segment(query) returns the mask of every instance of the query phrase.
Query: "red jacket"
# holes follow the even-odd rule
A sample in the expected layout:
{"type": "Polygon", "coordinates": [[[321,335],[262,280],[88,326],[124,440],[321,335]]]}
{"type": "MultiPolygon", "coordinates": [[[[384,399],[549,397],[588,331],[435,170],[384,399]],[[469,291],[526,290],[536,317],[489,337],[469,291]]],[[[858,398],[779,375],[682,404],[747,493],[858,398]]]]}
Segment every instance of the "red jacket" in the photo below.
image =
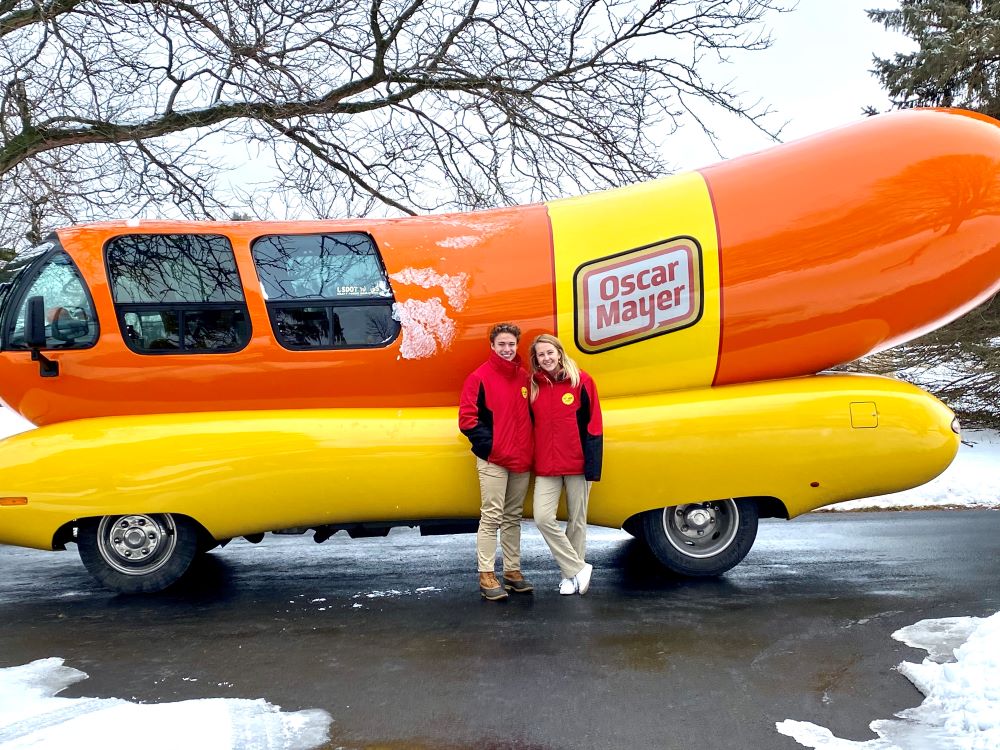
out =
{"type": "Polygon", "coordinates": [[[540,391],[531,406],[535,433],[534,465],[537,476],[584,475],[588,481],[600,480],[603,460],[603,430],[601,409],[595,383],[587,373],[580,371],[580,383],[575,388],[567,377],[554,382],[545,371],[540,371],[533,375],[540,391]]]}
{"type": "Polygon", "coordinates": [[[525,472],[531,469],[533,443],[531,419],[528,406],[529,377],[518,356],[512,361],[505,360],[492,351],[489,359],[467,377],[461,394],[459,410],[459,427],[472,443],[472,451],[476,456],[514,472],[525,472]]]}

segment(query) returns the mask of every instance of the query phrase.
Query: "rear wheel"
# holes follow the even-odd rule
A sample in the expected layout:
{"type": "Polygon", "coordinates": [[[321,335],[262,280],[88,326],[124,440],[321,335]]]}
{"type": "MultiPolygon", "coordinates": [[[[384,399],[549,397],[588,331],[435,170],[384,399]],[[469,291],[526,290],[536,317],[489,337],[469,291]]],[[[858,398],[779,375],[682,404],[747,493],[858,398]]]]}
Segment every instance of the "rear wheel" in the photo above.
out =
{"type": "Polygon", "coordinates": [[[148,593],[160,591],[177,581],[188,569],[198,550],[199,539],[198,526],[187,517],[168,514],[135,514],[122,516],[107,516],[82,520],[78,527],[77,543],[80,556],[87,570],[105,587],[121,593],[148,593]]]}
{"type": "Polygon", "coordinates": [[[755,501],[747,499],[726,499],[702,503],[694,503],[650,511],[642,515],[643,537],[658,561],[669,570],[682,575],[695,577],[716,576],[730,569],[744,559],[755,541],[758,523],[758,511],[755,501]]]}

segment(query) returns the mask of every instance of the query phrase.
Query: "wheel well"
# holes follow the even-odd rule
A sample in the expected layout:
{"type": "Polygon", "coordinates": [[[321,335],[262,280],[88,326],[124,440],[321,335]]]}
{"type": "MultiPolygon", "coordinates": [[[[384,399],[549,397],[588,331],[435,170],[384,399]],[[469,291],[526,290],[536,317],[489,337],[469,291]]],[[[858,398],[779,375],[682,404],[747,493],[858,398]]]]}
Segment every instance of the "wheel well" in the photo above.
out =
{"type": "Polygon", "coordinates": [[[788,510],[784,504],[780,499],[773,497],[755,497],[757,498],[750,498],[755,500],[758,508],[758,514],[760,518],[778,518],[788,520],[789,516],[788,510]]]}
{"type": "MultiPolygon", "coordinates": [[[[76,543],[76,528],[81,521],[91,518],[97,519],[103,516],[83,516],[65,523],[58,528],[53,535],[52,550],[65,550],[67,543],[76,543]]],[[[194,518],[185,514],[171,514],[178,518],[182,516],[193,523],[198,528],[198,544],[201,549],[212,549],[220,543],[194,518]]]]}
{"type": "Polygon", "coordinates": [[[76,541],[75,532],[75,527],[77,523],[76,518],[74,520],[66,523],[59,527],[55,532],[53,536],[52,545],[52,550],[66,550],[66,543],[71,543],[76,541]]]}
{"type": "MultiPolygon", "coordinates": [[[[755,501],[759,518],[775,518],[788,519],[789,517],[787,509],[782,501],[777,498],[761,496],[762,497],[732,498],[755,501]]],[[[641,529],[641,519],[644,513],[638,513],[625,520],[622,524],[622,528],[635,536],[641,529]]]]}

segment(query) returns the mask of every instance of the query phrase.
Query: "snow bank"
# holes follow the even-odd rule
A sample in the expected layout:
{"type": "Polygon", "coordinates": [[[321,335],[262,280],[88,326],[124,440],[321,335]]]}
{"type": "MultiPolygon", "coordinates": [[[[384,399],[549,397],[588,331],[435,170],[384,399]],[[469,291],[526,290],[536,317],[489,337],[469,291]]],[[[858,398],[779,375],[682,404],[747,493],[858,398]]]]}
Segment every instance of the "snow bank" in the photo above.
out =
{"type": "Polygon", "coordinates": [[[0,405],[0,438],[34,429],[34,425],[9,408],[5,406],[0,405]]]}
{"type": "Polygon", "coordinates": [[[331,717],[324,710],[312,709],[288,713],[263,700],[213,698],[160,704],[139,704],[115,698],[60,698],[55,695],[71,685],[88,678],[84,672],[65,666],[61,658],[46,658],[25,665],[0,669],[0,750],[25,750],[29,748],[93,748],[114,746],[115,740],[134,733],[127,727],[144,728],[135,744],[146,750],[175,750],[179,747],[243,750],[309,750],[327,742],[331,717]]]}
{"type": "Polygon", "coordinates": [[[922,621],[893,633],[894,638],[916,648],[927,650],[931,655],[920,664],[904,662],[897,667],[926,697],[920,706],[900,711],[895,719],[871,721],[870,728],[878,735],[877,739],[861,742],[837,738],[826,728],[807,722],[788,720],[775,723],[777,730],[805,747],[817,750],[924,750],[931,747],[940,750],[994,750],[1000,747],[1000,611],[988,618],[960,617],[922,621]]]}

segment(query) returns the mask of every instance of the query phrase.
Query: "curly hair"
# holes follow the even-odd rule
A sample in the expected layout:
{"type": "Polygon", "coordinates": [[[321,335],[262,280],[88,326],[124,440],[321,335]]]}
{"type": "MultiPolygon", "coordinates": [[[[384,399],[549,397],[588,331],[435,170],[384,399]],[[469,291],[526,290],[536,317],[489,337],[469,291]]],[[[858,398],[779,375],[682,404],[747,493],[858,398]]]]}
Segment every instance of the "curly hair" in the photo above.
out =
{"type": "Polygon", "coordinates": [[[493,344],[497,336],[503,333],[512,334],[519,343],[521,335],[521,329],[516,325],[507,322],[495,324],[490,330],[489,337],[491,345],[493,344]]]}

